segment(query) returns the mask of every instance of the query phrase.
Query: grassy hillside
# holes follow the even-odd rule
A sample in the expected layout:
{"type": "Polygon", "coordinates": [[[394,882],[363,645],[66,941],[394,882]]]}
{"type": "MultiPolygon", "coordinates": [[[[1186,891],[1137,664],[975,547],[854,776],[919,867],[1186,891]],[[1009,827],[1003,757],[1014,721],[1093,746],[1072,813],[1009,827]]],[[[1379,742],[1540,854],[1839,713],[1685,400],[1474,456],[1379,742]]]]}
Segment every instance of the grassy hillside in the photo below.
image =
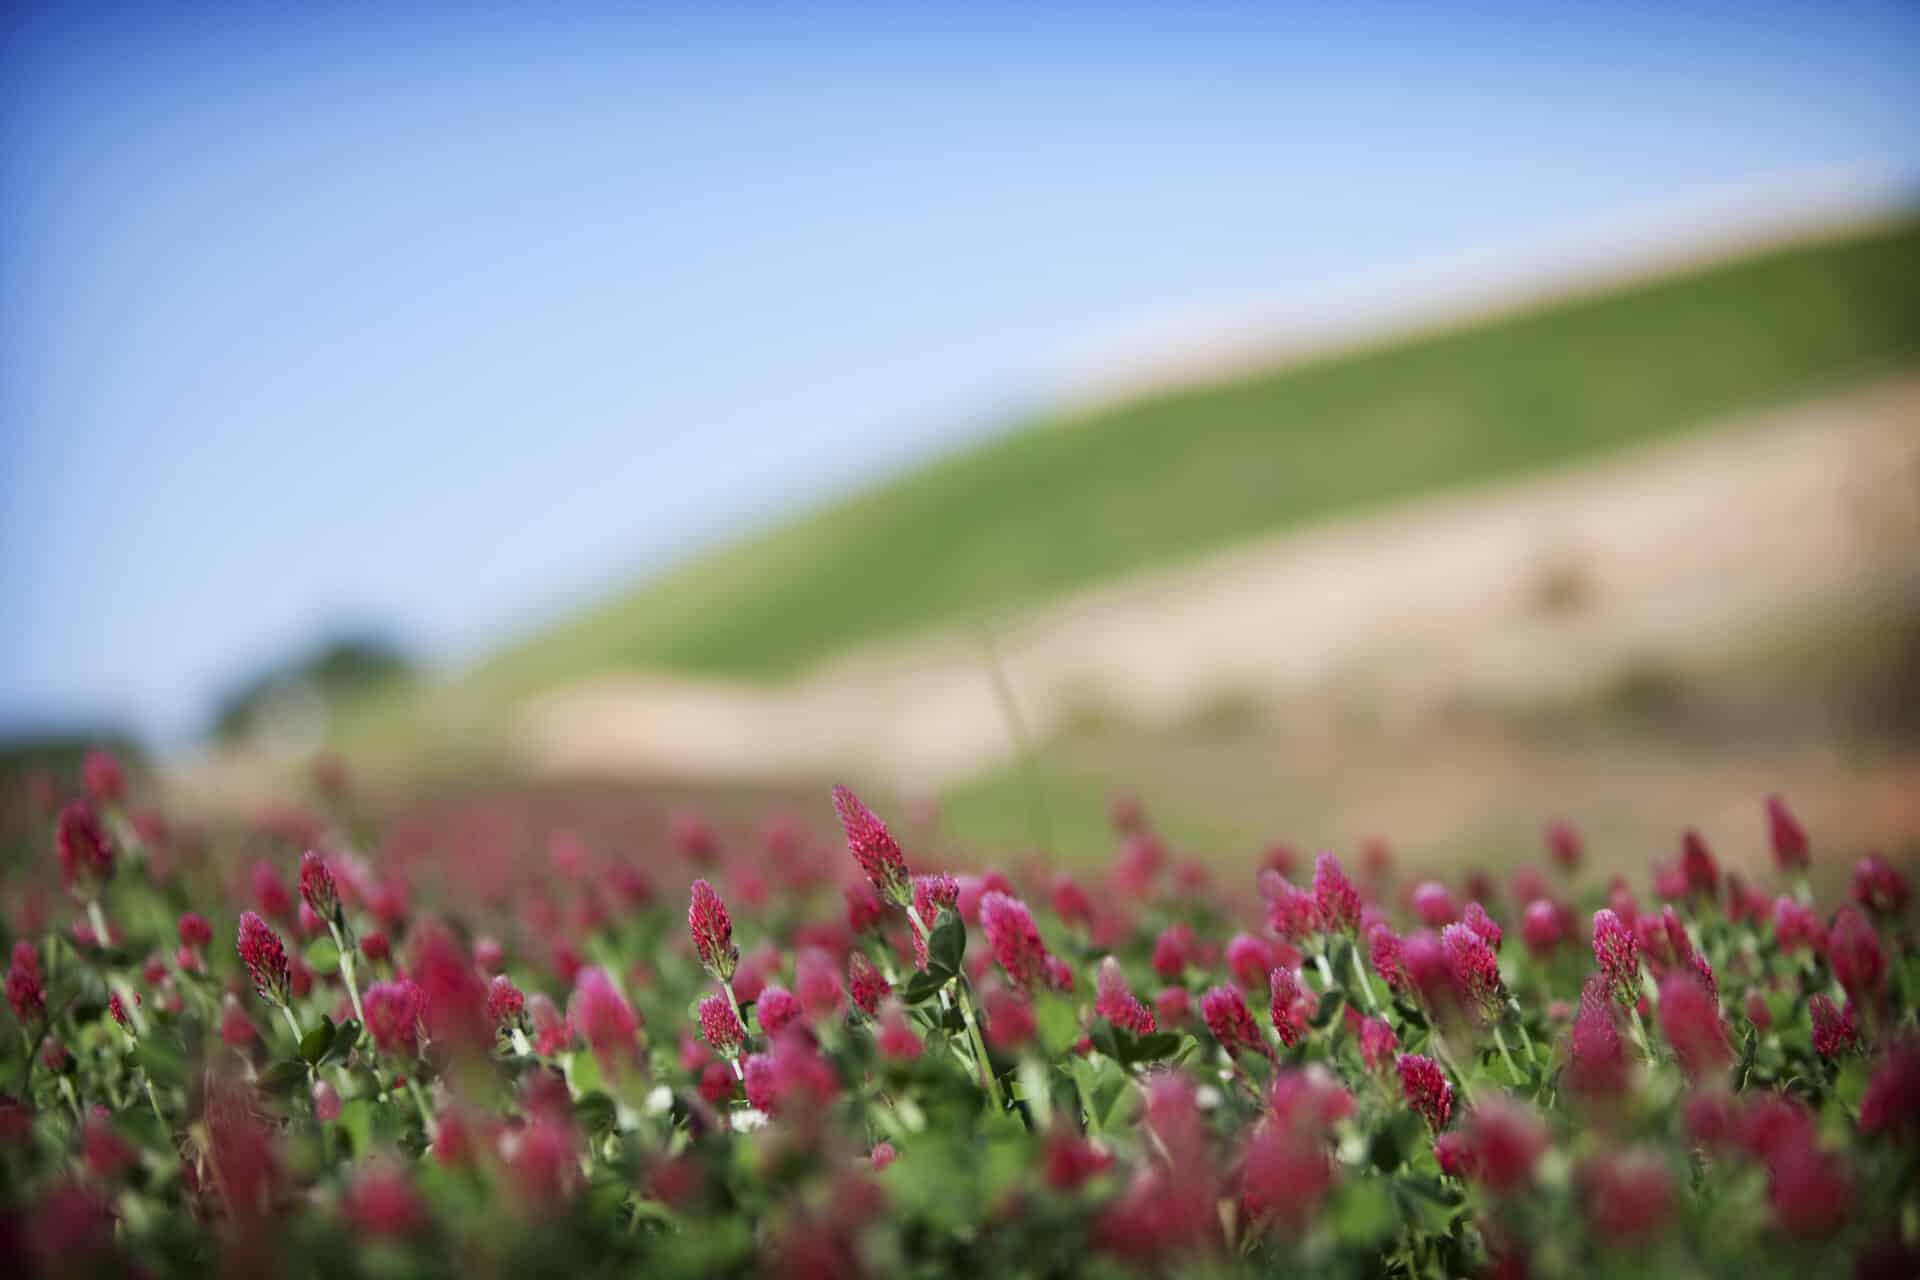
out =
{"type": "Polygon", "coordinates": [[[1323,518],[1587,458],[1702,424],[1734,411],[1791,400],[1920,360],[1920,218],[1317,360],[1221,386],[1175,392],[1079,416],[1042,420],[715,551],[505,651],[461,679],[463,697],[492,707],[539,688],[611,670],[649,667],[744,677],[778,677],[864,641],[966,619],[1323,518]]]}

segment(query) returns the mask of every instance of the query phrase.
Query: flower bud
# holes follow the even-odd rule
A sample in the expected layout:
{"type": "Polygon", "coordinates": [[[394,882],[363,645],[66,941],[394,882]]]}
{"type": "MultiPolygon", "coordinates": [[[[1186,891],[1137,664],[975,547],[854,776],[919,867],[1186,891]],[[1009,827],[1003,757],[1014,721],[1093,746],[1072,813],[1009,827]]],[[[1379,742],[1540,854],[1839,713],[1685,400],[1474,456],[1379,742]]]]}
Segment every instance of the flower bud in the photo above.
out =
{"type": "Polygon", "coordinates": [[[1026,906],[1017,899],[1000,892],[989,892],[982,896],[980,907],[981,926],[991,952],[1011,982],[1023,988],[1030,988],[1046,981],[1048,954],[1026,906]]]}
{"type": "Polygon", "coordinates": [[[1334,854],[1323,852],[1316,857],[1313,884],[1314,905],[1322,928],[1328,932],[1354,934],[1359,926],[1361,907],[1359,894],[1342,870],[1334,854]]]}
{"type": "Polygon", "coordinates": [[[1777,867],[1784,873],[1803,870],[1809,865],[1809,844],[1804,830],[1787,808],[1780,796],[1769,796],[1765,804],[1772,854],[1777,867]]]}
{"type": "Polygon", "coordinates": [[[1437,1062],[1423,1055],[1403,1054],[1396,1061],[1404,1098],[1414,1111],[1425,1119],[1435,1134],[1444,1129],[1450,1116],[1453,1091],[1450,1083],[1437,1062]]]}
{"type": "Polygon", "coordinates": [[[744,1044],[745,1033],[731,1006],[722,994],[709,994],[701,999],[698,1005],[698,1019],[702,1035],[708,1045],[724,1057],[730,1059],[738,1056],[744,1044]]]}
{"type": "Polygon", "coordinates": [[[846,786],[835,786],[832,795],[835,808],[844,829],[850,853],[882,897],[903,909],[912,902],[911,877],[899,846],[882,822],[846,786]]]}
{"type": "Polygon", "coordinates": [[[96,896],[114,872],[114,848],[93,811],[84,801],[73,801],[60,810],[56,823],[55,845],[63,883],[70,891],[83,898],[96,896]]]}
{"type": "Polygon", "coordinates": [[[282,1006],[287,1004],[290,994],[290,975],[288,959],[281,939],[259,915],[249,911],[241,914],[236,944],[238,954],[257,992],[265,999],[282,1006]]]}
{"type": "Polygon", "coordinates": [[[1096,998],[1093,1008],[1095,1016],[1104,1018],[1115,1026],[1138,1035],[1152,1034],[1156,1029],[1155,1015],[1130,991],[1117,959],[1108,955],[1096,969],[1096,998]]]}
{"type": "Polygon", "coordinates": [[[305,905],[325,923],[338,923],[340,919],[340,904],[335,880],[322,855],[316,851],[309,849],[301,855],[298,877],[300,894],[305,905]]]}
{"type": "Polygon", "coordinates": [[[1201,1015],[1211,1034],[1231,1056],[1246,1051],[1272,1057],[1272,1051],[1263,1039],[1238,988],[1227,985],[1218,985],[1206,992],[1201,999],[1201,1015]]]}
{"type": "Polygon", "coordinates": [[[739,962],[740,950],[733,944],[731,919],[724,904],[709,882],[703,879],[693,881],[688,916],[689,932],[701,965],[716,981],[727,982],[732,978],[739,962]]]}

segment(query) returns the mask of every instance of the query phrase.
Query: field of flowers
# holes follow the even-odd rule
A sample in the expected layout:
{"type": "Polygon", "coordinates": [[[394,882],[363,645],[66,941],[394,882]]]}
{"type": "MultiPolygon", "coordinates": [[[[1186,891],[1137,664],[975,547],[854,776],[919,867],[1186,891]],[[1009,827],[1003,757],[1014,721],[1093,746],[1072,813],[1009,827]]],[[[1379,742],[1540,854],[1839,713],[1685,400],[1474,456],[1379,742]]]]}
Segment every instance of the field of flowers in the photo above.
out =
{"type": "Polygon", "coordinates": [[[415,824],[366,831],[338,767],[318,769],[311,805],[214,841],[186,838],[139,804],[113,758],[95,753],[72,796],[47,786],[9,836],[4,886],[9,1024],[0,1043],[0,1266],[7,1275],[1161,1275],[1920,1275],[1920,965],[1903,871],[1871,854],[1839,873],[1777,798],[1764,804],[1776,875],[1743,883],[1692,833],[1642,887],[1592,875],[1577,831],[1549,825],[1539,865],[1453,885],[1398,876],[1384,845],[1341,861],[1273,847],[1258,874],[1226,884],[1168,849],[1137,802],[1113,801],[1114,855],[1103,874],[1074,876],[1024,857],[1003,869],[930,865],[844,787],[830,797],[839,828],[775,819],[751,849],[682,813],[658,855],[610,832],[573,836],[480,817],[453,839],[415,824]],[[1822,869],[1849,889],[1845,902],[1815,902],[1808,872],[1822,869]]]}

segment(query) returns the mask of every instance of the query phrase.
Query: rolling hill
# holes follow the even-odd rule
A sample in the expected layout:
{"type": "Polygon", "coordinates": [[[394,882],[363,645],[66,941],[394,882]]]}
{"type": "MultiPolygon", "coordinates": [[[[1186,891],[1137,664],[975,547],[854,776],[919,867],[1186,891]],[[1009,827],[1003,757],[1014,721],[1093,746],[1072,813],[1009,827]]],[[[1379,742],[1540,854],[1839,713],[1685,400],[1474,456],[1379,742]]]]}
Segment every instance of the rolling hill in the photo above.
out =
{"type": "Polygon", "coordinates": [[[1806,398],[1920,362],[1920,219],[1910,217],[1328,355],[1220,385],[1193,387],[1074,415],[1048,416],[702,555],[601,605],[530,636],[444,684],[349,709],[340,726],[351,747],[376,737],[396,747],[402,721],[422,718],[478,750],[497,712],[532,694],[612,671],[647,670],[774,681],[861,644],[960,623],[1335,516],[1595,458],[1737,413],[1806,398]]]}

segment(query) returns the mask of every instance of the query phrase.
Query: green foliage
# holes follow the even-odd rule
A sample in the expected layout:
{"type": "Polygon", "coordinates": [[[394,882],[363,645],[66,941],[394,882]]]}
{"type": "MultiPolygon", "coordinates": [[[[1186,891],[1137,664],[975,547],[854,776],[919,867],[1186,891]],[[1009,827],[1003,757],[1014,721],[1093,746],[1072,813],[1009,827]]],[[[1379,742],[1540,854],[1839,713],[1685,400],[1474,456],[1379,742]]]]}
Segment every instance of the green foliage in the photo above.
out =
{"type": "MultiPolygon", "coordinates": [[[[1266,933],[1267,959],[1219,973],[1223,940],[1258,928],[1259,898],[1160,875],[1146,887],[1104,887],[1117,919],[1040,919],[1036,942],[1007,911],[974,930],[951,908],[930,922],[926,969],[900,974],[912,947],[903,911],[846,931],[846,902],[828,867],[785,864],[778,891],[729,917],[750,1028],[738,1067],[699,1048],[696,1008],[719,991],[682,936],[685,897],[661,889],[603,902],[595,869],[560,875],[530,833],[527,850],[471,846],[387,928],[392,955],[369,963],[368,1025],[333,1018],[354,1004],[337,963],[296,986],[289,1013],[252,996],[228,937],[258,845],[240,838],[158,880],[153,861],[123,860],[96,906],[124,935],[115,947],[81,945],[56,921],[9,953],[13,1025],[0,1027],[0,1210],[39,1271],[195,1276],[240,1269],[268,1247],[276,1273],[295,1275],[1208,1275],[1448,1276],[1502,1271],[1524,1253],[1530,1275],[1737,1274],[1749,1280],[1843,1273],[1875,1248],[1920,1246],[1913,1140],[1920,1129],[1914,926],[1904,911],[1821,913],[1822,947],[1783,945],[1766,899],[1700,891],[1639,913],[1644,1019],[1604,1002],[1581,1013],[1613,1034],[1576,1053],[1568,1025],[1593,962],[1582,935],[1530,947],[1516,937],[1519,903],[1491,904],[1508,929],[1486,997],[1464,1005],[1460,983],[1485,966],[1368,974],[1370,947],[1282,916],[1298,955],[1266,933]],[[1284,964],[1313,1009],[1281,1039],[1259,979],[1284,964]],[[894,984],[872,1014],[851,1005],[843,979],[856,952],[894,984]],[[501,939],[512,1002],[479,974],[465,944],[483,931],[501,939]],[[1166,1025],[1115,999],[1114,980],[1201,1010],[1166,1025]],[[215,924],[218,946],[179,946],[177,910],[191,904],[215,924]],[[805,1000],[796,1022],[769,1035],[772,982],[805,1000]],[[1856,1019],[1844,1034],[1815,1035],[1815,1012],[1831,997],[1856,1019]],[[140,1031],[108,1014],[109,991],[142,993],[140,1031]],[[1596,1052],[1621,1070],[1603,1089],[1581,1073],[1596,1052]],[[575,974],[553,947],[563,942],[600,965],[575,974]],[[1015,977],[1051,939],[1045,979],[1015,977]]],[[[367,937],[379,885],[355,884],[346,925],[367,937]]],[[[1013,887],[1041,903],[1047,870],[1023,868],[1013,887]]],[[[1596,905],[1553,883],[1576,922],[1596,905]]],[[[1391,917],[1397,894],[1382,880],[1372,910],[1391,917]]],[[[26,915],[11,877],[1,919],[26,915]]],[[[342,859],[343,878],[387,873],[342,859]]]]}

